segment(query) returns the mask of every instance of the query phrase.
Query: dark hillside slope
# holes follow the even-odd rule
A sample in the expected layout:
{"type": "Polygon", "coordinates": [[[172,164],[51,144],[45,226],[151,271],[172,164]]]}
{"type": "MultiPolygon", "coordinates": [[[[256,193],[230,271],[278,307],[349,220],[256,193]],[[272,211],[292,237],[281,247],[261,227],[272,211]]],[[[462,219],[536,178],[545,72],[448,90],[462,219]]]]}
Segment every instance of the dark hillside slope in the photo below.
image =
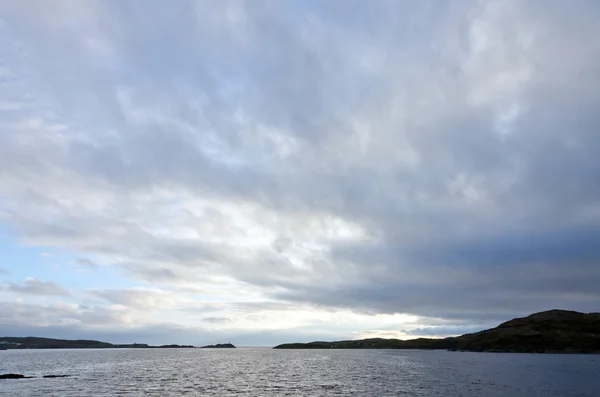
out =
{"type": "Polygon", "coordinates": [[[532,352],[588,352],[593,351],[600,352],[600,313],[592,313],[586,314],[573,311],[557,310],[551,310],[538,313],[522,318],[517,318],[501,324],[495,328],[461,336],[457,338],[457,348],[461,350],[474,351],[532,352]]]}
{"type": "Polygon", "coordinates": [[[507,352],[546,352],[569,353],[600,353],[600,313],[592,313],[588,314],[563,310],[552,310],[538,313],[522,318],[518,318],[505,322],[494,328],[462,336],[440,339],[433,339],[423,338],[411,340],[385,339],[380,338],[329,342],[294,343],[280,345],[275,347],[279,349],[311,349],[334,348],[373,349],[440,349],[470,351],[507,352]]]}

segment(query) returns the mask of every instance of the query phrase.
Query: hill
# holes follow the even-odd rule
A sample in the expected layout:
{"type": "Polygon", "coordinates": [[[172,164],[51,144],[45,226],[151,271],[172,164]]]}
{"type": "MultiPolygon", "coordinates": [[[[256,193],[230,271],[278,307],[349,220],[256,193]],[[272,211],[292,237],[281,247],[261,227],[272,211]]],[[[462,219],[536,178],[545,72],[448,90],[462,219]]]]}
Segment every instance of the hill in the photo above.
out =
{"type": "Polygon", "coordinates": [[[369,339],[336,341],[332,342],[318,341],[306,343],[289,343],[276,346],[275,349],[327,349],[331,348],[352,349],[449,349],[448,341],[452,338],[440,339],[434,339],[422,338],[409,340],[374,338],[369,339]]]}
{"type": "Polygon", "coordinates": [[[600,313],[592,313],[586,314],[573,311],[557,310],[539,312],[523,318],[518,318],[505,322],[494,328],[460,336],[441,339],[422,338],[411,340],[387,339],[376,338],[370,339],[327,342],[293,343],[278,345],[275,349],[322,349],[326,348],[379,349],[439,349],[469,351],[506,352],[543,352],[572,353],[600,353],[600,313]]]}
{"type": "Polygon", "coordinates": [[[573,311],[557,310],[552,310],[533,314],[527,317],[514,319],[501,324],[495,328],[461,336],[456,338],[458,344],[455,348],[459,350],[474,351],[529,352],[600,352],[600,313],[592,313],[586,314],[573,311]]]}

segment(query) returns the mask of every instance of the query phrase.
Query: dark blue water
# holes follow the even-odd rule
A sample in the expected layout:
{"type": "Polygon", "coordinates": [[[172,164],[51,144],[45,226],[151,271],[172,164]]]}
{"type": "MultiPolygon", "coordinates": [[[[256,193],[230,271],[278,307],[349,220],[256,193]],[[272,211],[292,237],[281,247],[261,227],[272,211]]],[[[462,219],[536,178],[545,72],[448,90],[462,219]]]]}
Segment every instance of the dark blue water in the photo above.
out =
{"type": "Polygon", "coordinates": [[[53,374],[69,374],[70,378],[46,379],[0,380],[0,395],[13,396],[223,396],[492,396],[600,396],[600,355],[551,355],[472,353],[436,351],[363,350],[278,350],[255,348],[228,350],[197,349],[65,350],[16,350],[0,352],[0,373],[20,373],[33,376],[53,374]]]}

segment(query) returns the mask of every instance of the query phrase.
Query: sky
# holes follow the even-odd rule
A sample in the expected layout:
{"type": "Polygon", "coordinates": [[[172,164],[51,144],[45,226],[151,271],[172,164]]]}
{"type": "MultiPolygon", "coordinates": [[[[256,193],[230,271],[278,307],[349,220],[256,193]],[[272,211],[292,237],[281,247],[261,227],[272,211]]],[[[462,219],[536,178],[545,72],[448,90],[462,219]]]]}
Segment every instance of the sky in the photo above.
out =
{"type": "Polygon", "coordinates": [[[230,1],[24,0],[0,2],[0,335],[98,339],[113,342],[258,345],[371,337],[411,338],[456,335],[491,327],[512,318],[550,309],[600,310],[600,24],[600,2],[595,0],[317,1],[230,1]]]}

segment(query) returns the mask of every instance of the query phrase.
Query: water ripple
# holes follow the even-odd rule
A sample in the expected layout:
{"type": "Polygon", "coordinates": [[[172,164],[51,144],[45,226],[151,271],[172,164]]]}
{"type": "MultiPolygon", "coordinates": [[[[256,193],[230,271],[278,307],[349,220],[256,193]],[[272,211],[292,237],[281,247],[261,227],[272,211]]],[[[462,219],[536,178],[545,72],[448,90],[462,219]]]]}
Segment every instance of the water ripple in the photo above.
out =
{"type": "Polygon", "coordinates": [[[52,350],[13,350],[0,353],[0,373],[21,373],[38,378],[0,381],[0,395],[16,396],[216,396],[456,396],[596,396],[600,389],[598,356],[463,353],[439,351],[353,350],[281,350],[240,348],[234,350],[182,349],[52,350]],[[40,378],[49,374],[64,374],[70,376],[63,378],[40,378]]]}

